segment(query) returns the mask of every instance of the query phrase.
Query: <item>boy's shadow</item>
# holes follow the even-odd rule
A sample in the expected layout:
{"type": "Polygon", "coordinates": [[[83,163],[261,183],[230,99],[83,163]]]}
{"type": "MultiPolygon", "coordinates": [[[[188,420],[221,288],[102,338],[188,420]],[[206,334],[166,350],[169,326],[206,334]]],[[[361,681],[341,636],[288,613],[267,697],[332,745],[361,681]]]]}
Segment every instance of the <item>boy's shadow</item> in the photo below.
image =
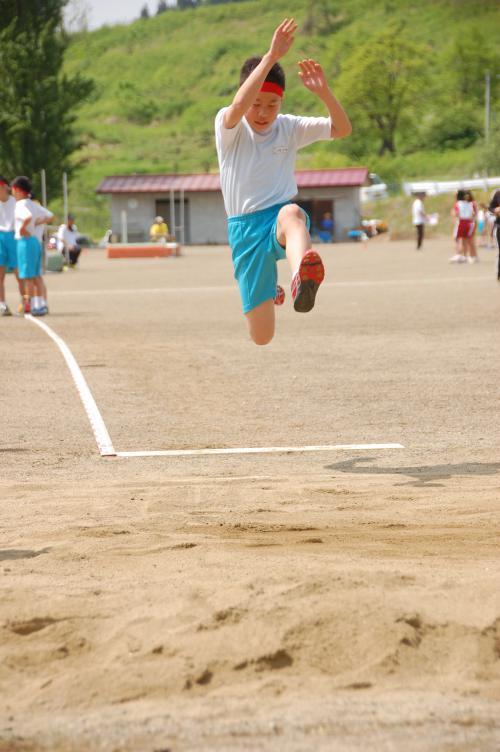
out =
{"type": "Polygon", "coordinates": [[[366,463],[376,461],[371,457],[355,458],[326,466],[326,469],[352,474],[371,475],[403,475],[413,479],[408,482],[396,483],[395,486],[436,487],[441,487],[445,485],[436,481],[446,480],[455,476],[468,476],[493,475],[500,472],[500,462],[490,463],[469,463],[419,466],[411,467],[385,467],[361,465],[358,463],[366,463]]]}

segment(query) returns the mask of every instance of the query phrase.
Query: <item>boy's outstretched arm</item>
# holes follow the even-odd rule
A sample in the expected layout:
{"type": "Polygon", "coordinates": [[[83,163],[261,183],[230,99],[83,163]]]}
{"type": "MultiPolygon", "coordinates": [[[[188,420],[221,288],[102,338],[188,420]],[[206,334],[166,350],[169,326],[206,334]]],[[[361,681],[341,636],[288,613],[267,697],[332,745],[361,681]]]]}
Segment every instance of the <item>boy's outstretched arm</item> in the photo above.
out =
{"type": "Polygon", "coordinates": [[[297,25],[293,19],[285,19],[275,30],[269,50],[263,57],[261,61],[239,88],[231,104],[224,114],[224,127],[231,130],[238,124],[254,102],[267,75],[274,64],[287,53],[293,43],[297,25]]]}
{"type": "Polygon", "coordinates": [[[300,71],[299,75],[305,87],[315,94],[323,101],[327,108],[331,119],[331,137],[337,139],[346,137],[350,135],[352,131],[352,127],[349,118],[340,104],[333,94],[329,87],[324,73],[320,64],[314,60],[308,59],[299,62],[300,71]]]}

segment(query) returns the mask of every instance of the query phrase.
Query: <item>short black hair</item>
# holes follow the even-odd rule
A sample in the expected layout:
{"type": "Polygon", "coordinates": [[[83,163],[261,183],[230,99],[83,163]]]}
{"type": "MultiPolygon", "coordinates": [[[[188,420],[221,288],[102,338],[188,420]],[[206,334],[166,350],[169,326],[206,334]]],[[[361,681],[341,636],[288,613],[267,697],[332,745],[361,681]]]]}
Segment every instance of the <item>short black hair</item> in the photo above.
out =
{"type": "Polygon", "coordinates": [[[4,183],[8,186],[10,186],[8,179],[1,174],[0,175],[0,183],[4,183]]]}
{"type": "Polygon", "coordinates": [[[457,192],[456,196],[456,200],[459,201],[464,200],[465,196],[465,190],[461,189],[458,189],[457,192]]]}
{"type": "Polygon", "coordinates": [[[30,179],[25,176],[17,176],[12,182],[12,186],[21,190],[31,195],[33,189],[30,179]]]}
{"type": "MultiPolygon", "coordinates": [[[[265,79],[265,81],[277,84],[285,91],[285,74],[283,68],[279,63],[275,63],[270,70],[265,79]]],[[[240,72],[240,87],[247,78],[248,78],[252,71],[258,66],[262,59],[262,57],[251,57],[246,60],[243,65],[240,72]]]]}

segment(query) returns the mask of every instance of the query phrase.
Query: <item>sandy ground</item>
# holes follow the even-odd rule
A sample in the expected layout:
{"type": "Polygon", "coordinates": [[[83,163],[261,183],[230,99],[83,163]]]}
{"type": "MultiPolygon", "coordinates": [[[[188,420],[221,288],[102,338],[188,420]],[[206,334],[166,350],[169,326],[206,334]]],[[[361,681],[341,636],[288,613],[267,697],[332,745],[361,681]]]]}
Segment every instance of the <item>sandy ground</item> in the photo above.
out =
{"type": "Polygon", "coordinates": [[[20,317],[0,320],[1,389],[0,482],[2,538],[0,548],[0,752],[132,752],[180,752],[185,750],[388,751],[491,751],[500,749],[500,582],[498,508],[500,499],[499,342],[500,288],[495,279],[495,254],[484,252],[478,266],[449,266],[450,244],[435,240],[417,254],[409,242],[324,247],[328,278],[311,315],[295,315],[289,301],[278,313],[278,333],[272,346],[258,349],[247,340],[226,248],[189,248],[179,260],[107,261],[99,250],[85,253],[79,272],[49,276],[51,315],[45,321],[64,339],[81,365],[117,450],[400,442],[405,449],[171,458],[101,458],[61,352],[42,330],[20,317]]]}

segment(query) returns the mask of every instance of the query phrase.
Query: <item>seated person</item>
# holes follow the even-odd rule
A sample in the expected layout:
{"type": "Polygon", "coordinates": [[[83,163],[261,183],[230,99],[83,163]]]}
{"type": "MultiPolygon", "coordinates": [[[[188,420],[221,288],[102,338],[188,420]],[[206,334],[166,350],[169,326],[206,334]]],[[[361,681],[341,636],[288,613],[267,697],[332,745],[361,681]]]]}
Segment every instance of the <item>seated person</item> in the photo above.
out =
{"type": "Polygon", "coordinates": [[[75,217],[68,213],[67,223],[60,225],[57,234],[57,248],[64,256],[70,267],[76,267],[82,249],[79,243],[79,238],[77,228],[74,222],[75,217]]]}
{"type": "Polygon", "coordinates": [[[157,216],[153,224],[150,229],[150,237],[152,241],[166,241],[168,238],[168,227],[164,220],[162,216],[157,216]]]}
{"type": "Polygon", "coordinates": [[[322,242],[332,242],[333,238],[333,218],[331,212],[326,212],[323,217],[320,223],[320,227],[319,236],[322,242]]]}

